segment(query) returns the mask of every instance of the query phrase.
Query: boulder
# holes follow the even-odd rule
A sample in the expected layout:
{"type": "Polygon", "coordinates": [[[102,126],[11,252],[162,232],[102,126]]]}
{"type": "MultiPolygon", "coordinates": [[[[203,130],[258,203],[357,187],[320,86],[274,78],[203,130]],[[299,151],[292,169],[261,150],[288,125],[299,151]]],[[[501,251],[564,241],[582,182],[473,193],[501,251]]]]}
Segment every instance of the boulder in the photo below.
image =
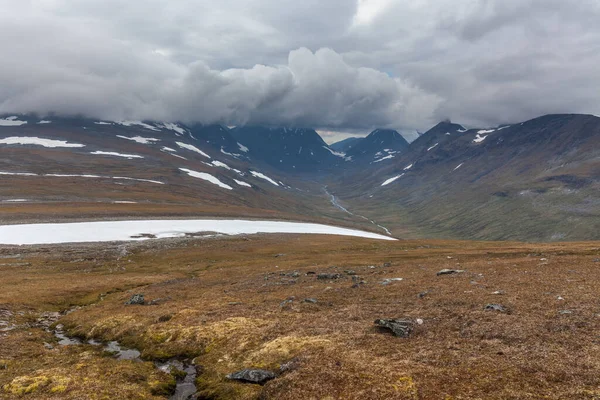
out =
{"type": "Polygon", "coordinates": [[[247,383],[252,383],[262,385],[277,377],[274,373],[270,371],[258,369],[245,369],[240,371],[232,373],[227,375],[227,379],[234,380],[247,383]]]}
{"type": "Polygon", "coordinates": [[[437,271],[437,276],[445,275],[449,275],[462,273],[465,271],[463,270],[447,269],[443,269],[438,272],[437,271]]]}
{"type": "Polygon", "coordinates": [[[491,311],[506,312],[506,309],[503,305],[499,304],[487,304],[484,308],[485,311],[491,311]]]}
{"type": "Polygon", "coordinates": [[[379,319],[374,322],[378,327],[391,330],[395,336],[405,338],[409,337],[412,332],[414,324],[412,320],[408,319],[379,319]]]}
{"type": "Polygon", "coordinates": [[[124,304],[129,305],[143,305],[145,304],[144,295],[142,294],[135,294],[124,304]]]}

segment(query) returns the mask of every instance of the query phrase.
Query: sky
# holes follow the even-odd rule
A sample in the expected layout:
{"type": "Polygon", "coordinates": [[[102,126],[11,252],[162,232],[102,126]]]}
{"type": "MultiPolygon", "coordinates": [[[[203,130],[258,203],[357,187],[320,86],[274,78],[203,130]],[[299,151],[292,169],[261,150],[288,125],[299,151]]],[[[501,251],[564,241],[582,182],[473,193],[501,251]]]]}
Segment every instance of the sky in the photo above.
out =
{"type": "Polygon", "coordinates": [[[600,113],[600,0],[362,0],[9,0],[0,0],[0,56],[0,114],[36,112],[40,114],[79,115],[108,120],[146,120],[215,123],[231,126],[244,124],[316,128],[329,142],[351,135],[363,135],[376,128],[395,128],[410,138],[445,119],[475,128],[522,121],[549,113],[600,113]]]}

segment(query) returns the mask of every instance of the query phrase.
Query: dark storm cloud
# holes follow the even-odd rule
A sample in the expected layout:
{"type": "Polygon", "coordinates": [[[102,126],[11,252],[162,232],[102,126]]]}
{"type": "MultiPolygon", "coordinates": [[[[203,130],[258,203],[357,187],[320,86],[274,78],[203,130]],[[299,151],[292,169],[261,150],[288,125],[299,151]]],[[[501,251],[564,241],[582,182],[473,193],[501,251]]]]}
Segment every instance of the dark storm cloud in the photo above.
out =
{"type": "Polygon", "coordinates": [[[487,126],[522,120],[551,112],[600,113],[600,52],[599,1],[587,0],[572,2],[549,0],[425,0],[411,2],[388,0],[309,0],[302,2],[287,0],[175,0],[167,2],[156,0],[0,0],[0,35],[2,42],[0,69],[0,113],[24,112],[82,114],[101,119],[144,119],[210,123],[312,126],[329,131],[367,131],[375,127],[388,127],[409,132],[423,130],[444,117],[470,125],[487,126]]]}

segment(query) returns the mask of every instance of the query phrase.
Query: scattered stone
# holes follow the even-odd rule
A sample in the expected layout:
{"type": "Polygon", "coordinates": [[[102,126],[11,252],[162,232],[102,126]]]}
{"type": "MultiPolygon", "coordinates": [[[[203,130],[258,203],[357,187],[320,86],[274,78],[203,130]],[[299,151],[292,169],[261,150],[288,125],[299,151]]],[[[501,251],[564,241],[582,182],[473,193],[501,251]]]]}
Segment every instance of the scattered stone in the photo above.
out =
{"type": "Polygon", "coordinates": [[[387,262],[383,264],[383,267],[388,268],[392,266],[393,265],[389,262],[387,262]]]}
{"type": "Polygon", "coordinates": [[[504,295],[505,293],[505,291],[499,290],[492,293],[494,295],[504,295]]]}
{"type": "Polygon", "coordinates": [[[437,271],[437,276],[445,275],[449,275],[462,273],[465,271],[463,270],[447,269],[443,269],[438,272],[437,271]]]}
{"type": "Polygon", "coordinates": [[[416,296],[421,299],[428,295],[429,293],[429,291],[425,291],[420,293],[416,296]]]}
{"type": "Polygon", "coordinates": [[[423,325],[424,321],[423,319],[418,318],[414,321],[419,325],[423,325]]]}
{"type": "Polygon", "coordinates": [[[600,258],[597,258],[593,259],[593,262],[596,263],[600,262],[600,258]]]}
{"type": "Polygon", "coordinates": [[[405,338],[409,337],[412,332],[414,323],[410,320],[398,319],[379,319],[374,321],[374,322],[378,327],[391,330],[395,336],[405,338]]]}
{"type": "Polygon", "coordinates": [[[49,343],[45,342],[44,343],[44,347],[49,350],[55,349],[54,348],[54,346],[49,343]]]}
{"type": "Polygon", "coordinates": [[[348,275],[352,276],[356,275],[356,272],[353,270],[345,270],[344,272],[348,275]]]}
{"type": "Polygon", "coordinates": [[[233,306],[235,306],[243,304],[242,302],[229,302],[228,305],[233,306]]]}
{"type": "Polygon", "coordinates": [[[322,280],[334,280],[339,279],[343,276],[341,274],[337,273],[321,273],[317,275],[317,279],[322,280]]]}
{"type": "Polygon", "coordinates": [[[277,377],[274,373],[270,371],[257,369],[246,369],[241,371],[240,371],[227,375],[227,379],[234,380],[242,382],[262,385],[277,377]]]}
{"type": "Polygon", "coordinates": [[[564,301],[564,298],[561,296],[557,296],[557,300],[560,301],[564,301]]]}
{"type": "Polygon", "coordinates": [[[319,302],[316,299],[312,298],[307,298],[303,300],[304,303],[308,303],[315,304],[319,302]]]}
{"type": "Polygon", "coordinates": [[[295,296],[291,296],[287,298],[287,299],[280,303],[280,307],[283,308],[284,308],[291,305],[295,299],[295,296]]]}
{"type": "Polygon", "coordinates": [[[280,273],[280,276],[286,276],[294,278],[298,278],[300,275],[301,274],[297,271],[292,271],[294,272],[284,272],[280,273]]]}
{"type": "Polygon", "coordinates": [[[402,278],[388,278],[384,280],[379,284],[384,285],[388,285],[393,282],[401,281],[404,279],[402,278]]]}
{"type": "Polygon", "coordinates": [[[130,300],[125,303],[127,305],[143,305],[145,304],[144,295],[142,294],[133,294],[135,295],[131,296],[130,300]]]}
{"type": "Polygon", "coordinates": [[[573,311],[569,310],[563,310],[559,311],[559,314],[564,315],[574,314],[573,313],[573,311]]]}
{"type": "Polygon", "coordinates": [[[316,275],[316,272],[312,271],[309,271],[308,273],[307,271],[305,275],[309,276],[310,275],[316,275]]]}
{"type": "Polygon", "coordinates": [[[498,304],[487,304],[484,308],[485,311],[493,311],[506,312],[506,308],[502,305],[498,304]]]}
{"type": "Polygon", "coordinates": [[[281,254],[277,254],[276,253],[275,258],[283,257],[287,255],[283,253],[279,253],[281,254]]]}

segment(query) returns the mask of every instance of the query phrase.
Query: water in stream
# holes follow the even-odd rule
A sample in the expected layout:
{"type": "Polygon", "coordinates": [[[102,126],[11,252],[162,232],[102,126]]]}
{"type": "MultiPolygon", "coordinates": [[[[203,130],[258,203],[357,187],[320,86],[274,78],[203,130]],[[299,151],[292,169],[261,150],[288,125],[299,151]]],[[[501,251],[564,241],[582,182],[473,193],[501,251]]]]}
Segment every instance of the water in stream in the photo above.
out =
{"type": "MultiPolygon", "coordinates": [[[[172,359],[165,362],[155,362],[155,366],[159,369],[165,372],[170,373],[174,368],[185,372],[185,378],[177,381],[175,392],[169,398],[169,400],[192,400],[197,398],[196,395],[197,389],[195,383],[197,375],[196,366],[176,359],[172,359]]],[[[112,341],[105,344],[90,338],[86,343],[97,346],[104,345],[104,350],[114,354],[114,357],[119,360],[129,360],[142,362],[140,350],[134,349],[130,349],[122,346],[116,341],[112,341]]],[[[85,344],[78,338],[70,337],[65,334],[63,325],[58,324],[53,332],[56,338],[59,339],[59,345],[65,346],[85,344]]]]}

